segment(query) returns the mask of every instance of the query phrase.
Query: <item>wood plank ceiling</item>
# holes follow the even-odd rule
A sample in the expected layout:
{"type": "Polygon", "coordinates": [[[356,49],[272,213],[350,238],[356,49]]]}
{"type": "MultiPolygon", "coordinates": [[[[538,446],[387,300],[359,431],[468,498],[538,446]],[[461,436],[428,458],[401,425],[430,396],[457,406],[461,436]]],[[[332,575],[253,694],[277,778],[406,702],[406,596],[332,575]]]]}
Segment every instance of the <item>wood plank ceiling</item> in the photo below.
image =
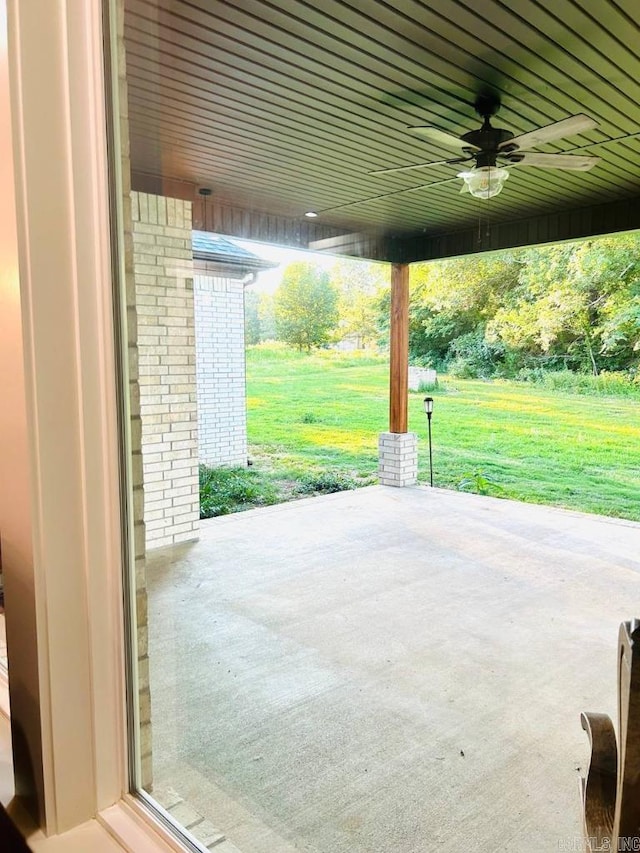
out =
{"type": "MultiPolygon", "coordinates": [[[[215,205],[274,215],[291,224],[298,240],[356,232],[396,240],[477,231],[478,223],[507,224],[566,211],[640,210],[640,37],[637,0],[357,0],[126,0],[125,30],[134,187],[184,182],[184,194],[197,198],[197,187],[211,187],[215,205]],[[368,171],[452,157],[451,150],[407,132],[409,125],[433,125],[455,136],[480,126],[472,105],[478,92],[488,88],[500,96],[503,105],[493,124],[520,134],[580,112],[598,121],[599,128],[535,149],[551,153],[574,151],[600,156],[600,164],[587,173],[516,167],[500,195],[488,201],[460,194],[459,166],[446,165],[381,176],[368,175],[368,171]],[[303,214],[309,210],[321,211],[312,231],[303,214]]],[[[598,224],[599,231],[633,226],[636,214],[625,214],[618,224],[598,224]]],[[[590,215],[583,221],[604,221],[590,215]]]]}

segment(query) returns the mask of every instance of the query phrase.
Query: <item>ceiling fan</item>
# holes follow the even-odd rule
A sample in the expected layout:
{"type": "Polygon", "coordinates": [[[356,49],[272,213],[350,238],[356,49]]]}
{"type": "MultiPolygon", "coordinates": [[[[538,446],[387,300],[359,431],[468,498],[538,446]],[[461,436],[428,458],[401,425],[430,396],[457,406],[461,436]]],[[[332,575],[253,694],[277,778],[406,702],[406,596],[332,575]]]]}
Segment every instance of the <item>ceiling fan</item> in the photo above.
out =
{"type": "Polygon", "coordinates": [[[468,132],[458,137],[434,127],[425,126],[411,127],[410,131],[417,133],[435,143],[459,151],[461,156],[443,160],[371,171],[369,175],[383,175],[449,164],[474,163],[469,169],[458,173],[457,177],[462,178],[464,182],[461,192],[469,192],[478,198],[489,198],[498,194],[509,176],[508,167],[521,165],[548,168],[587,171],[601,161],[599,157],[566,153],[554,154],[529,151],[537,146],[597,128],[599,123],[585,114],[578,114],[516,137],[511,131],[491,126],[491,119],[497,112],[500,106],[499,97],[492,95],[480,95],[473,105],[483,121],[480,129],[468,132]]]}

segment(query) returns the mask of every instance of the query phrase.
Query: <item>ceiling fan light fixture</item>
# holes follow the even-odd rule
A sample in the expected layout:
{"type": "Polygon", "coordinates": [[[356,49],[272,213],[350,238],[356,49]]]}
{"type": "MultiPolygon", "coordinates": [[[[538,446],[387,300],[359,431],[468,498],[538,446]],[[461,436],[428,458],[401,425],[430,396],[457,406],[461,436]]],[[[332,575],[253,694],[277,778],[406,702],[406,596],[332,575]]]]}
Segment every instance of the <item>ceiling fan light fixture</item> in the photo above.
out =
{"type": "Polygon", "coordinates": [[[486,199],[493,197],[499,194],[503,188],[504,182],[509,178],[509,170],[494,166],[482,166],[469,170],[458,173],[458,177],[463,179],[469,191],[474,197],[486,199]]]}

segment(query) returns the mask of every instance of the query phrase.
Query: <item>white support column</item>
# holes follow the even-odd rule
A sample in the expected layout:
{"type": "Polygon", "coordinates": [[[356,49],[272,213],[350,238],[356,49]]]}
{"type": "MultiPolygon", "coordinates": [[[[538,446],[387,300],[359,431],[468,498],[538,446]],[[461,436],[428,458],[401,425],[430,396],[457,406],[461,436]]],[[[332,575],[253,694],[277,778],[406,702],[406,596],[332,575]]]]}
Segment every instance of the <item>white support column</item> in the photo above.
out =
{"type": "Polygon", "coordinates": [[[197,359],[196,368],[197,381],[199,462],[211,466],[228,465],[247,466],[246,383],[244,324],[244,285],[243,280],[211,271],[197,271],[194,277],[194,303],[197,359]]]}
{"type": "Polygon", "coordinates": [[[382,485],[400,487],[414,485],[417,481],[417,435],[407,432],[408,416],[408,334],[409,312],[409,270],[407,264],[393,264],[391,274],[390,349],[390,401],[389,432],[379,434],[379,480],[382,485]]]}
{"type": "Polygon", "coordinates": [[[415,485],[417,481],[417,435],[413,433],[395,433],[387,432],[379,435],[379,479],[381,485],[400,487],[415,485]]]}
{"type": "Polygon", "coordinates": [[[199,526],[199,499],[196,379],[196,338],[194,312],[191,202],[133,191],[131,195],[132,205],[136,317],[144,494],[144,517],[147,550],[197,538],[199,526]]]}

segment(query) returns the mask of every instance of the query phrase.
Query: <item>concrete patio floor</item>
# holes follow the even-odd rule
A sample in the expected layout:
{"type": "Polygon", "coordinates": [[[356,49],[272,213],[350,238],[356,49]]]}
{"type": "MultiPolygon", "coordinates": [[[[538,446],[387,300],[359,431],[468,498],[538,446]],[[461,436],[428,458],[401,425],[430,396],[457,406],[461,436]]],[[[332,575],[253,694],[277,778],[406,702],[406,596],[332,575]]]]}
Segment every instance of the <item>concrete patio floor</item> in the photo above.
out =
{"type": "Polygon", "coordinates": [[[244,853],[400,853],[582,850],[578,778],[588,759],[587,741],[578,721],[581,709],[616,713],[616,647],[619,622],[640,614],[640,524],[429,488],[393,489],[376,486],[203,522],[199,542],[151,553],[148,570],[154,769],[158,799],[170,787],[226,837],[214,851],[232,843],[244,853]]]}

